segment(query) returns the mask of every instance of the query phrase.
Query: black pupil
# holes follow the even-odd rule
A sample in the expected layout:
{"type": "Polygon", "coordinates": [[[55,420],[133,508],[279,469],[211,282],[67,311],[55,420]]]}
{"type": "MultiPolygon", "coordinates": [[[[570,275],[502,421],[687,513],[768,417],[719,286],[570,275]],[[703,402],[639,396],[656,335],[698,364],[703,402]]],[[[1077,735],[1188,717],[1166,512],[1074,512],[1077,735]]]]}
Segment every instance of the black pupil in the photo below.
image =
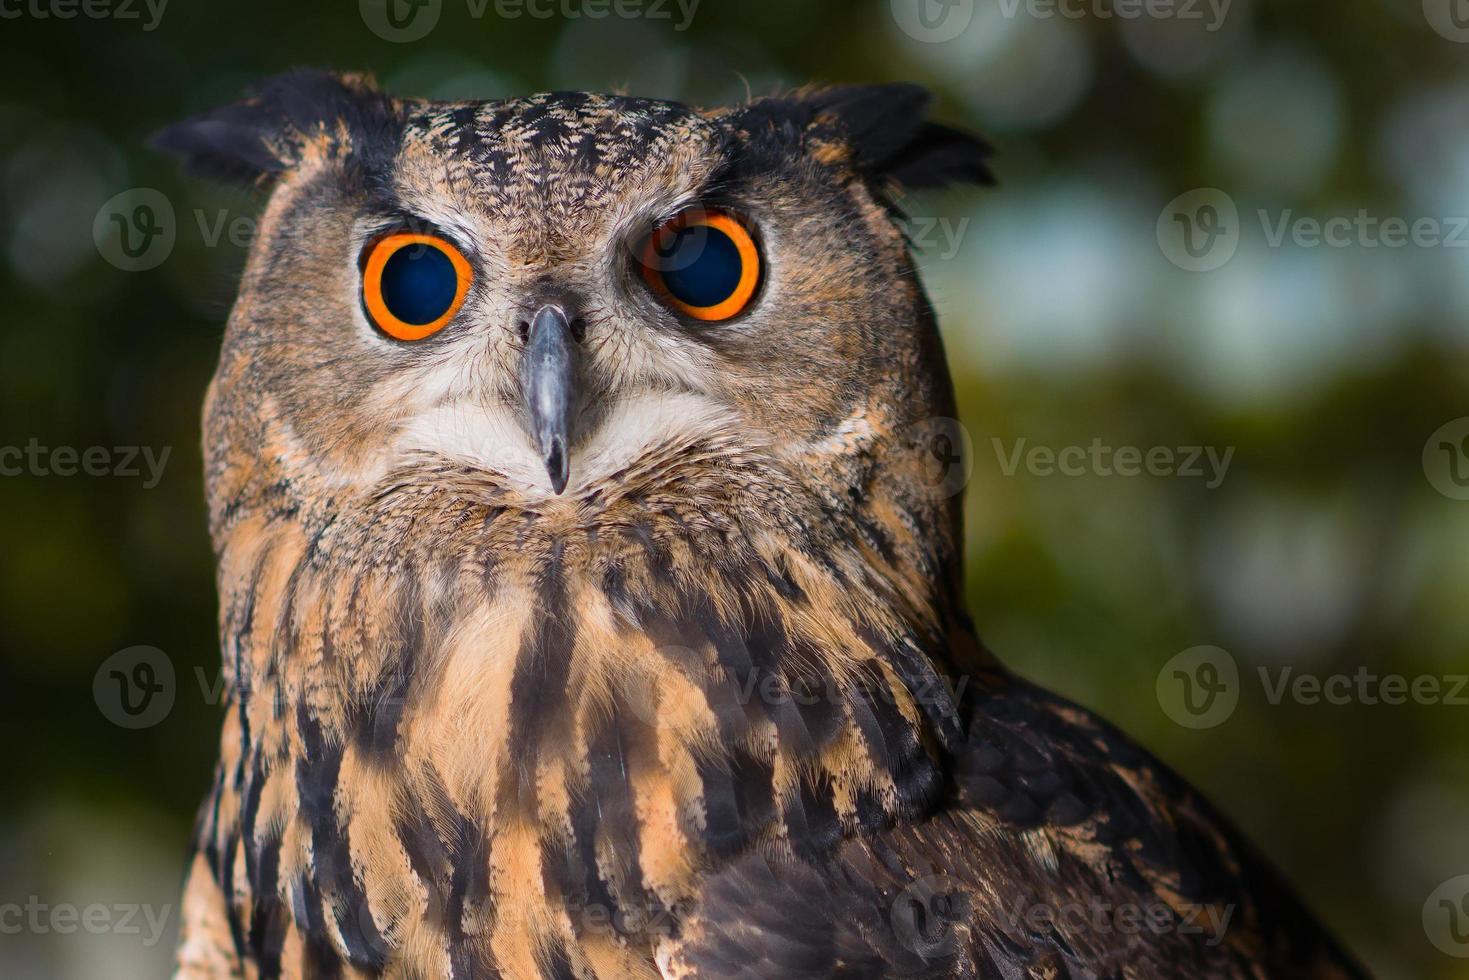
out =
{"type": "Polygon", "coordinates": [[[725,231],[705,225],[694,225],[656,236],[654,242],[656,267],[668,292],[679,301],[693,307],[711,307],[726,301],[736,292],[743,276],[743,263],[738,246],[725,231]]]}
{"type": "Polygon", "coordinates": [[[425,325],[435,321],[451,308],[457,293],[458,277],[453,263],[443,251],[435,247],[417,244],[401,248],[389,257],[382,271],[380,285],[382,299],[388,310],[401,321],[413,325],[425,325]]]}

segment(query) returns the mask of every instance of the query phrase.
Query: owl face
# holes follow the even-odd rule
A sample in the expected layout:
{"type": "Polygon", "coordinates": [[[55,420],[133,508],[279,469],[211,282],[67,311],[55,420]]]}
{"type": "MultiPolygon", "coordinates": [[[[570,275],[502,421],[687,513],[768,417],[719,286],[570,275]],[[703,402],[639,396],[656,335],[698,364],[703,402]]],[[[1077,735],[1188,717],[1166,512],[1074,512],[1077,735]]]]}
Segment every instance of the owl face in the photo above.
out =
{"type": "Polygon", "coordinates": [[[393,100],[358,80],[300,72],[268,83],[253,100],[165,130],[158,141],[207,173],[269,182],[273,188],[230,323],[209,412],[233,432],[228,444],[288,458],[288,474],[335,488],[370,489],[417,460],[440,459],[481,472],[530,501],[587,496],[651,455],[708,444],[731,445],[769,461],[773,474],[829,478],[891,433],[948,410],[948,387],[935,330],[887,196],[894,188],[984,177],[982,143],[922,120],[924,95],[908,86],[827,90],[714,111],[634,98],[562,93],[499,102],[439,103],[393,100]]]}

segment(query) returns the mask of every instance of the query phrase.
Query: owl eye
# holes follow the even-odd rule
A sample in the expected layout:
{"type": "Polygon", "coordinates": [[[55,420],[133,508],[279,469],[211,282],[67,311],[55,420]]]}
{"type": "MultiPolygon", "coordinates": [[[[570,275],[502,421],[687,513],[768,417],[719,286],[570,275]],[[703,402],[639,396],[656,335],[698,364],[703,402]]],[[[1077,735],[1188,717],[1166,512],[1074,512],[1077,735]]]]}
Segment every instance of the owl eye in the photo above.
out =
{"type": "Polygon", "coordinates": [[[380,330],[399,341],[416,341],[435,334],[451,321],[465,300],[472,278],[470,263],[453,243],[435,235],[408,233],[393,233],[380,238],[369,247],[362,273],[363,300],[370,317],[380,330]]]}
{"type": "Polygon", "coordinates": [[[694,319],[711,322],[727,321],[747,309],[755,295],[762,275],[762,257],[748,227],[730,213],[695,208],[684,212],[655,229],[641,250],[641,272],[647,284],[673,308],[694,319]]]}

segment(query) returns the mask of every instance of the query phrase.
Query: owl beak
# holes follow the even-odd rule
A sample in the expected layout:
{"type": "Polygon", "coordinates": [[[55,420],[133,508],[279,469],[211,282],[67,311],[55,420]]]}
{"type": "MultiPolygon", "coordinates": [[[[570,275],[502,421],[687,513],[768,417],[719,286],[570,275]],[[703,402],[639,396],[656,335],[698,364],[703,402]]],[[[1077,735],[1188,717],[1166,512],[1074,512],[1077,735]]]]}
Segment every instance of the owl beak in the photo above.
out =
{"type": "Polygon", "coordinates": [[[541,308],[530,322],[520,368],[520,379],[533,440],[544,461],[554,492],[559,495],[565,491],[570,475],[568,428],[575,394],[576,344],[567,316],[559,306],[548,305],[541,308]]]}

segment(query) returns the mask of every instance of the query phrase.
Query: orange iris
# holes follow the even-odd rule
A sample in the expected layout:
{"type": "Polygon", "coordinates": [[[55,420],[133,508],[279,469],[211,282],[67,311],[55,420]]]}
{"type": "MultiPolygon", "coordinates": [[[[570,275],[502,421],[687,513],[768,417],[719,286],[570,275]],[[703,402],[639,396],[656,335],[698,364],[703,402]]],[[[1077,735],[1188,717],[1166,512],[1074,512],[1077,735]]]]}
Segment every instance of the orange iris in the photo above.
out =
{"type": "Polygon", "coordinates": [[[473,278],[470,263],[456,246],[439,236],[415,233],[391,233],[379,239],[370,247],[362,272],[363,302],[374,324],[389,336],[402,341],[421,340],[438,332],[451,322],[465,301],[473,278]]]}
{"type": "Polygon", "coordinates": [[[748,309],[759,287],[762,273],[762,257],[752,234],[744,223],[727,212],[693,208],[671,219],[653,232],[644,245],[640,257],[642,275],[651,288],[673,308],[694,319],[709,322],[727,321],[748,309]]]}

